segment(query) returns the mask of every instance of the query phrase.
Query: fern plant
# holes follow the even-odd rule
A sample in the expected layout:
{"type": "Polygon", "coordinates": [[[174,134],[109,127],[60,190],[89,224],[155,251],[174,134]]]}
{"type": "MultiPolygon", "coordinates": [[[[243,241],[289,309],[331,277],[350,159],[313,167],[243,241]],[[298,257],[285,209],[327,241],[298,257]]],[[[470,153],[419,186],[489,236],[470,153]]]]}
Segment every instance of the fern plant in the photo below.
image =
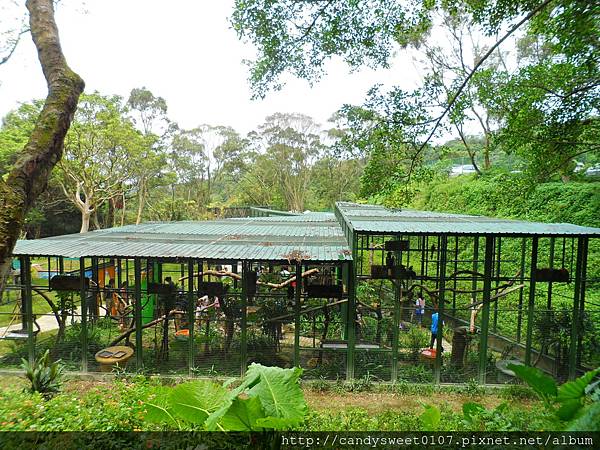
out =
{"type": "Polygon", "coordinates": [[[59,391],[63,380],[64,368],[60,360],[53,362],[50,359],[49,350],[46,350],[44,354],[31,363],[23,358],[21,368],[25,371],[25,376],[31,382],[30,392],[38,392],[45,396],[49,396],[59,391]]]}

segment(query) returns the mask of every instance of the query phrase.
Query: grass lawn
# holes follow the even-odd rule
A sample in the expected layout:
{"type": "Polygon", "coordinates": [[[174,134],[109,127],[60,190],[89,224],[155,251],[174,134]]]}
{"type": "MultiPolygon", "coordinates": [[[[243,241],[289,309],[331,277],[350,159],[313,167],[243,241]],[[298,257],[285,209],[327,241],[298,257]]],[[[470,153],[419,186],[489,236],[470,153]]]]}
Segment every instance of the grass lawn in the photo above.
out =
{"type": "MultiPolygon", "coordinates": [[[[0,305],[0,327],[8,326],[12,322],[13,325],[21,322],[20,311],[19,307],[14,305],[16,305],[13,293],[13,301],[7,304],[0,305]],[[12,320],[16,311],[17,317],[12,320]]],[[[39,294],[33,293],[33,311],[34,315],[52,314],[50,306],[45,299],[42,298],[39,294]]],[[[48,292],[49,297],[54,301],[54,295],[52,292],[48,292]]]]}

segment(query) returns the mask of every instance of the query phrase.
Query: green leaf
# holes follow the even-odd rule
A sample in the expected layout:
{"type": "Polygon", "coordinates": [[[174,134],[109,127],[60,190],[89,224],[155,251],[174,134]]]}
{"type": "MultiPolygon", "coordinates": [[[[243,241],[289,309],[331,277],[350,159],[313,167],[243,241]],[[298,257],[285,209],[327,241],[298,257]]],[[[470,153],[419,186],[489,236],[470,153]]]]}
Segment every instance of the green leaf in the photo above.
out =
{"type": "Polygon", "coordinates": [[[558,417],[562,420],[566,421],[572,419],[582,407],[583,405],[580,399],[570,399],[563,402],[559,408],[556,413],[558,417]]]}
{"type": "Polygon", "coordinates": [[[158,386],[153,393],[153,397],[149,401],[145,401],[144,403],[147,412],[145,416],[145,420],[152,423],[157,423],[161,424],[165,423],[174,424],[179,429],[180,427],[178,421],[174,418],[174,413],[170,407],[169,402],[169,398],[172,388],[162,386],[158,386]]]}
{"type": "Polygon", "coordinates": [[[264,428],[276,430],[282,430],[289,429],[290,425],[288,419],[282,418],[270,417],[261,418],[256,420],[256,428],[260,429],[264,428]]]}
{"type": "Polygon", "coordinates": [[[205,428],[208,430],[214,430],[220,425],[219,422],[221,419],[228,411],[239,394],[250,388],[260,382],[260,375],[256,373],[247,373],[241,385],[229,392],[226,396],[221,406],[207,417],[205,424],[205,428]]]}
{"type": "Polygon", "coordinates": [[[181,384],[173,388],[169,397],[169,403],[175,414],[185,420],[197,424],[203,424],[209,415],[220,407],[223,403],[228,393],[226,389],[219,385],[206,380],[200,380],[181,384]]]}
{"type": "Polygon", "coordinates": [[[473,417],[478,415],[484,411],[485,411],[485,409],[481,404],[474,402],[466,402],[468,403],[464,403],[462,408],[465,419],[472,421],[473,417]]]}
{"type": "Polygon", "coordinates": [[[600,368],[588,372],[582,376],[572,381],[565,383],[558,388],[558,394],[557,399],[560,403],[573,399],[579,399],[585,396],[586,392],[585,393],[586,388],[594,378],[594,377],[600,373],[600,368]]]}
{"type": "Polygon", "coordinates": [[[224,388],[228,388],[229,386],[237,381],[237,379],[236,377],[232,377],[224,381],[222,385],[224,388]]]}
{"type": "Polygon", "coordinates": [[[596,431],[600,431],[600,402],[595,402],[582,409],[582,410],[576,419],[569,423],[566,431],[585,431],[589,432],[596,431]]]}
{"type": "Polygon", "coordinates": [[[435,431],[438,429],[441,419],[441,414],[439,409],[434,405],[424,405],[425,410],[419,417],[425,431],[435,431]]]}
{"type": "Polygon", "coordinates": [[[550,377],[537,368],[528,366],[520,365],[510,364],[506,367],[510,370],[514,371],[517,376],[524,381],[545,401],[556,398],[557,390],[556,382],[550,377]]]}
{"type": "Polygon", "coordinates": [[[260,401],[258,397],[252,397],[245,399],[237,397],[233,401],[226,413],[224,414],[219,423],[226,431],[254,431],[260,429],[256,425],[257,420],[265,417],[260,401]]]}
{"type": "Polygon", "coordinates": [[[299,378],[303,370],[299,368],[284,369],[276,367],[267,367],[253,363],[248,370],[248,376],[255,374],[260,376],[260,382],[250,389],[248,393],[251,397],[257,396],[260,400],[266,416],[284,420],[270,422],[271,424],[276,425],[277,429],[284,429],[289,427],[296,426],[303,422],[307,407],[302,390],[299,384],[299,378]]]}

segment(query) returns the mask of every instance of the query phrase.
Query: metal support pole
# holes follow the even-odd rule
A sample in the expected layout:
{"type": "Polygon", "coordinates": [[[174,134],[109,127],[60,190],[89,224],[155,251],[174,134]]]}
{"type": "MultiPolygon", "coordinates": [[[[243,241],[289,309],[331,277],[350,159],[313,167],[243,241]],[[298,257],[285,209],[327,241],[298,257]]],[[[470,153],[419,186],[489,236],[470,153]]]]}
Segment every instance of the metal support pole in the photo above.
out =
{"type": "Polygon", "coordinates": [[[446,235],[442,235],[438,240],[438,284],[439,288],[438,307],[438,323],[436,341],[436,356],[434,368],[434,382],[439,385],[441,378],[442,355],[443,325],[443,321],[445,306],[445,294],[447,254],[447,248],[448,240],[446,235]]]}
{"type": "Polygon", "coordinates": [[[31,365],[35,360],[35,337],[33,331],[32,292],[31,267],[31,262],[29,256],[20,257],[21,271],[21,281],[24,288],[22,291],[23,298],[22,299],[22,307],[24,314],[25,323],[28,337],[27,341],[28,353],[28,358],[31,365]]]}
{"type": "Polygon", "coordinates": [[[525,355],[525,363],[529,366],[531,363],[532,340],[533,332],[534,311],[535,305],[535,287],[536,289],[535,271],[537,268],[538,246],[538,237],[533,237],[532,240],[531,259],[530,270],[530,279],[529,298],[527,318],[526,340],[525,355]]]}
{"type": "MultiPolygon", "coordinates": [[[[102,316],[102,307],[106,305],[102,303],[105,295],[102,288],[106,285],[106,279],[104,282],[104,286],[101,287],[99,281],[99,268],[98,257],[94,258],[91,258],[90,262],[91,272],[91,278],[94,283],[95,289],[95,294],[93,308],[94,306],[94,311],[92,317],[96,320],[102,316]]],[[[108,308],[105,309],[105,315],[109,314],[108,308]]],[[[85,266],[83,269],[85,274],[85,266]]]]}
{"type": "Polygon", "coordinates": [[[459,246],[459,237],[455,236],[454,260],[454,268],[453,266],[454,272],[453,282],[452,303],[452,316],[455,317],[456,315],[456,301],[457,279],[458,264],[459,246]]]}
{"type": "Polygon", "coordinates": [[[436,289],[440,289],[440,270],[441,248],[441,236],[437,235],[437,239],[436,258],[436,271],[435,273],[436,289]]]}
{"type": "Polygon", "coordinates": [[[348,325],[347,330],[347,362],[346,379],[349,381],[354,378],[355,348],[355,296],[356,292],[355,288],[356,276],[354,264],[355,264],[354,260],[348,263],[348,278],[347,282],[348,290],[348,296],[347,321],[348,325]]]}
{"type": "Polygon", "coordinates": [[[80,286],[81,308],[81,327],[82,363],[82,372],[88,372],[88,314],[87,293],[85,281],[85,258],[81,257],[79,261],[80,268],[79,272],[80,276],[80,286]]]}
{"type": "MultiPolygon", "coordinates": [[[[501,268],[501,248],[502,244],[501,237],[496,237],[497,241],[496,264],[495,268],[496,276],[496,288],[499,286],[500,282],[499,280],[501,268]]],[[[493,331],[495,334],[497,332],[498,310],[498,301],[494,301],[493,331]]]]}
{"type": "Polygon", "coordinates": [[[585,312],[585,299],[587,275],[587,259],[588,253],[589,239],[585,237],[584,242],[584,247],[582,255],[582,269],[580,293],[579,307],[579,322],[578,329],[583,332],[578,333],[577,346],[577,358],[576,367],[579,367],[581,363],[582,349],[582,345],[584,325],[583,321],[585,312]]]}
{"type": "MultiPolygon", "coordinates": [[[[340,309],[340,313],[342,322],[341,333],[341,340],[348,340],[348,327],[349,329],[348,320],[348,309],[349,307],[347,302],[341,304],[340,309]]],[[[350,274],[349,269],[349,265],[343,265],[341,270],[342,274],[342,280],[349,280],[352,275],[350,274]]],[[[347,283],[346,286],[350,286],[347,283]]]]}
{"type": "Polygon", "coordinates": [[[139,258],[135,258],[134,263],[134,281],[135,285],[134,292],[134,298],[135,306],[134,310],[135,332],[135,337],[136,347],[135,351],[136,355],[136,366],[137,370],[141,370],[143,368],[142,331],[142,319],[141,315],[142,311],[141,294],[141,261],[139,258]]]}
{"type": "Polygon", "coordinates": [[[122,278],[121,263],[121,259],[119,258],[117,259],[113,259],[114,264],[115,268],[115,274],[117,278],[117,284],[115,287],[116,289],[120,289],[122,284],[122,278]]]}
{"type": "Polygon", "coordinates": [[[577,255],[575,276],[574,285],[574,291],[572,317],[569,356],[569,379],[574,379],[576,375],[577,349],[577,345],[579,330],[579,311],[581,298],[582,270],[585,253],[585,238],[579,237],[577,240],[577,255]]]}
{"type": "Polygon", "coordinates": [[[486,384],[487,357],[489,326],[491,287],[493,271],[495,240],[494,236],[486,235],[484,269],[483,292],[483,300],[479,353],[479,384],[486,384]]]}
{"type": "Polygon", "coordinates": [[[472,302],[474,305],[477,301],[477,291],[476,293],[478,282],[477,275],[474,274],[478,272],[479,245],[479,236],[474,236],[473,262],[472,271],[474,272],[472,280],[472,291],[473,289],[472,298],[472,302]]]}
{"type": "MultiPolygon", "coordinates": [[[[549,268],[552,269],[554,268],[555,240],[555,237],[550,237],[549,264],[549,268]]],[[[547,308],[548,310],[552,309],[552,294],[553,284],[551,281],[548,283],[547,298],[547,308]]]]}
{"type": "Polygon", "coordinates": [[[402,298],[402,288],[400,280],[392,280],[394,287],[394,313],[393,317],[392,350],[391,382],[395,382],[397,379],[399,336],[399,331],[401,311],[400,303],[402,298]]]}
{"type": "Polygon", "coordinates": [[[421,280],[423,281],[425,280],[426,272],[425,266],[426,254],[427,251],[426,246],[426,237],[421,235],[420,239],[421,253],[420,270],[421,280]]]}
{"type": "Polygon", "coordinates": [[[295,325],[294,330],[294,345],[293,362],[294,366],[299,367],[300,365],[300,329],[301,325],[300,320],[300,301],[302,285],[302,266],[301,262],[296,262],[296,284],[294,294],[295,294],[294,309],[294,321],[295,325]]]}
{"type": "MultiPolygon", "coordinates": [[[[398,365],[399,329],[402,315],[401,304],[403,299],[402,286],[402,280],[392,280],[394,288],[394,309],[393,322],[392,345],[392,356],[391,377],[391,381],[393,382],[397,381],[398,365]]],[[[402,256],[400,252],[397,251],[393,253],[399,267],[403,264],[401,260],[402,256]]],[[[402,235],[394,237],[398,240],[402,240],[402,235]]]]}
{"type": "MultiPolygon", "coordinates": [[[[248,276],[248,262],[244,261],[242,264],[242,272],[241,295],[241,343],[240,354],[241,363],[240,372],[242,377],[245,376],[247,364],[247,306],[248,288],[247,284],[248,276]]],[[[237,262],[235,265],[237,270],[237,262]]]]}
{"type": "Polygon", "coordinates": [[[190,259],[187,263],[188,279],[188,287],[187,291],[188,305],[188,321],[189,325],[188,352],[188,369],[190,377],[193,373],[195,364],[195,321],[194,282],[194,261],[190,259]]]}
{"type": "Polygon", "coordinates": [[[425,246],[424,247],[425,270],[423,280],[425,280],[429,278],[429,249],[429,243],[428,245],[429,240],[429,236],[425,236],[424,239],[425,246]]]}
{"type": "MultiPolygon", "coordinates": [[[[523,296],[523,289],[519,289],[518,311],[517,320],[517,324],[516,339],[517,343],[521,343],[522,318],[523,296]]],[[[520,284],[524,284],[525,276],[525,268],[526,242],[526,238],[522,238],[521,252],[520,269],[520,284]]]]}

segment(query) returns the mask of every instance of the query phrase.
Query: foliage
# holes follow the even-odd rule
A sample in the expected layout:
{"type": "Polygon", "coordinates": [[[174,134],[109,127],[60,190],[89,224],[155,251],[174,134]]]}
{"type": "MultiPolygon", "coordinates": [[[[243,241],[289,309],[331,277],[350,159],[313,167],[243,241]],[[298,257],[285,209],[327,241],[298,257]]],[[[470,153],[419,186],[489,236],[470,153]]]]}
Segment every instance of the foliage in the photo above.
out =
{"type": "Polygon", "coordinates": [[[385,177],[379,177],[381,164],[374,164],[363,178],[363,194],[374,195],[376,189],[388,192],[392,183],[407,188],[404,183],[422,163],[422,157],[431,139],[451,129],[461,137],[468,155],[478,171],[474,148],[469,146],[463,126],[472,121],[482,128],[484,143],[484,168],[490,168],[490,151],[498,149],[519,155],[527,164],[526,174],[535,181],[546,180],[557,172],[567,181],[574,169],[573,157],[589,153],[598,154],[598,40],[598,10],[585,0],[544,2],[514,1],[383,2],[379,0],[349,2],[341,0],[324,2],[296,1],[236,1],[232,22],[239,37],[254,44],[259,52],[251,65],[250,81],[257,95],[262,96],[271,88],[281,88],[280,76],[286,72],[311,81],[322,76],[325,61],[335,56],[340,57],[352,68],[364,66],[387,67],[395,49],[412,45],[427,60],[423,84],[412,91],[394,87],[384,94],[377,85],[371,90],[362,106],[345,106],[340,112],[347,120],[349,130],[344,145],[391,166],[385,177]],[[513,50],[516,61],[511,68],[506,52],[492,47],[519,28],[517,55],[513,50]],[[440,46],[440,23],[448,34],[449,48],[440,46]],[[477,37],[495,36],[494,41],[478,43],[477,37]]]}
{"type": "MultiPolygon", "coordinates": [[[[537,340],[543,348],[554,350],[556,373],[559,379],[566,379],[568,372],[568,368],[572,323],[572,312],[568,311],[550,309],[539,313],[536,317],[534,332],[537,340]]],[[[593,335],[593,325],[587,313],[584,313],[580,319],[579,332],[585,336],[593,335]]]]}
{"type": "Polygon", "coordinates": [[[0,133],[0,175],[4,175],[9,171],[11,166],[16,160],[18,152],[25,146],[34,127],[34,124],[41,110],[43,103],[39,100],[32,103],[24,103],[17,109],[9,113],[3,118],[0,133]]]}
{"type": "Polygon", "coordinates": [[[411,359],[416,360],[418,357],[421,350],[428,346],[431,334],[426,329],[419,326],[410,326],[407,331],[400,333],[399,340],[399,346],[402,348],[408,348],[410,351],[410,355],[411,359]]]}
{"type": "Polygon", "coordinates": [[[45,350],[44,354],[35,359],[32,363],[22,358],[22,368],[25,372],[25,376],[31,382],[30,392],[37,392],[46,396],[49,396],[59,391],[61,386],[64,368],[59,360],[52,362],[50,360],[49,350],[45,350]]]}
{"type": "Polygon", "coordinates": [[[323,63],[334,55],[339,55],[351,66],[386,66],[397,42],[404,44],[418,39],[429,27],[429,19],[425,13],[435,2],[410,2],[406,5],[378,0],[356,2],[330,1],[322,4],[309,1],[286,0],[275,3],[265,0],[255,0],[247,1],[237,0],[232,18],[233,27],[240,38],[251,42],[258,48],[258,59],[251,63],[250,80],[257,96],[263,96],[269,88],[280,88],[279,76],[288,71],[301,78],[313,80],[323,74],[323,63]]]}
{"type": "Polygon", "coordinates": [[[433,373],[431,369],[421,364],[416,364],[412,364],[407,365],[403,365],[398,368],[398,381],[403,381],[415,383],[429,383],[433,381],[433,373]]]}
{"type": "Polygon", "coordinates": [[[156,380],[147,380],[142,377],[138,377],[129,381],[114,381],[109,386],[97,385],[85,390],[64,390],[48,400],[38,393],[31,394],[9,389],[0,390],[0,416],[2,420],[1,429],[9,431],[121,431],[141,429],[143,423],[144,405],[140,400],[157,386],[156,380]]]}
{"type": "MultiPolygon", "coordinates": [[[[166,423],[154,424],[145,419],[148,407],[145,401],[171,382],[154,377],[135,376],[108,382],[89,382],[81,381],[65,384],[64,391],[47,400],[38,393],[23,392],[12,381],[4,379],[4,383],[9,385],[0,389],[0,428],[4,431],[155,431],[162,429],[178,429],[175,425],[166,423]]],[[[332,403],[320,402],[317,406],[308,410],[304,421],[292,428],[299,431],[363,430],[400,431],[424,430],[420,411],[409,407],[425,396],[430,404],[434,401],[440,415],[438,431],[472,431],[473,427],[467,424],[463,413],[457,412],[446,403],[447,398],[455,396],[454,390],[428,385],[409,384],[388,386],[384,385],[373,387],[376,394],[353,394],[347,405],[343,395],[346,390],[335,391],[335,383],[329,383],[332,392],[326,394],[332,403]],[[374,397],[379,399],[381,395],[389,395],[390,400],[397,399],[401,407],[371,404],[374,397]],[[355,406],[356,399],[366,402],[363,406],[355,406]]],[[[497,409],[497,417],[489,420],[483,418],[487,413],[481,412],[479,418],[471,415],[479,429],[505,431],[517,429],[521,431],[558,430],[560,426],[537,403],[513,401],[504,408],[489,408],[489,414],[497,409]]],[[[190,430],[202,428],[193,423],[180,421],[183,429],[190,430]]]]}
{"type": "Polygon", "coordinates": [[[441,419],[441,415],[440,411],[437,407],[430,405],[424,405],[424,411],[419,417],[423,427],[423,431],[437,431],[439,427],[441,419]]]}
{"type": "Polygon", "coordinates": [[[562,421],[571,421],[567,429],[578,431],[598,431],[598,420],[600,411],[597,405],[600,403],[599,392],[600,381],[593,381],[600,372],[600,367],[587,373],[576,379],[557,386],[555,381],[537,368],[512,364],[507,367],[514,371],[518,377],[527,383],[535,392],[544,404],[547,410],[553,413],[562,421]],[[581,428],[593,424],[593,429],[581,428]]]}
{"type": "MultiPolygon", "coordinates": [[[[595,183],[548,183],[540,184],[531,189],[517,175],[505,174],[479,178],[463,177],[435,180],[427,185],[419,185],[417,195],[412,199],[410,206],[419,209],[461,213],[546,222],[566,222],[586,226],[596,226],[600,218],[600,191],[595,183]]],[[[390,196],[390,206],[398,206],[393,200],[390,196]]]]}
{"type": "Polygon", "coordinates": [[[97,93],[82,96],[71,128],[65,139],[64,157],[59,163],[54,179],[60,186],[65,197],[80,211],[82,219],[82,230],[87,231],[91,214],[97,214],[99,208],[114,197],[124,195],[124,185],[132,174],[128,160],[139,161],[137,157],[147,143],[125,116],[126,112],[122,104],[122,99],[117,96],[103,96],[97,93]]]}
{"type": "Polygon", "coordinates": [[[225,387],[232,382],[227,382],[222,386],[209,381],[194,381],[181,384],[173,388],[161,387],[147,400],[148,413],[145,419],[152,422],[165,424],[180,429],[184,421],[210,430],[247,431],[269,429],[287,429],[302,423],[306,410],[306,405],[299,383],[301,368],[283,369],[276,367],[266,367],[259,364],[251,364],[240,385],[229,391],[225,387]]]}
{"type": "Polygon", "coordinates": [[[508,404],[502,403],[494,409],[487,409],[479,403],[471,402],[463,403],[463,420],[470,430],[477,431],[500,431],[519,431],[507,416],[508,404]]]}

